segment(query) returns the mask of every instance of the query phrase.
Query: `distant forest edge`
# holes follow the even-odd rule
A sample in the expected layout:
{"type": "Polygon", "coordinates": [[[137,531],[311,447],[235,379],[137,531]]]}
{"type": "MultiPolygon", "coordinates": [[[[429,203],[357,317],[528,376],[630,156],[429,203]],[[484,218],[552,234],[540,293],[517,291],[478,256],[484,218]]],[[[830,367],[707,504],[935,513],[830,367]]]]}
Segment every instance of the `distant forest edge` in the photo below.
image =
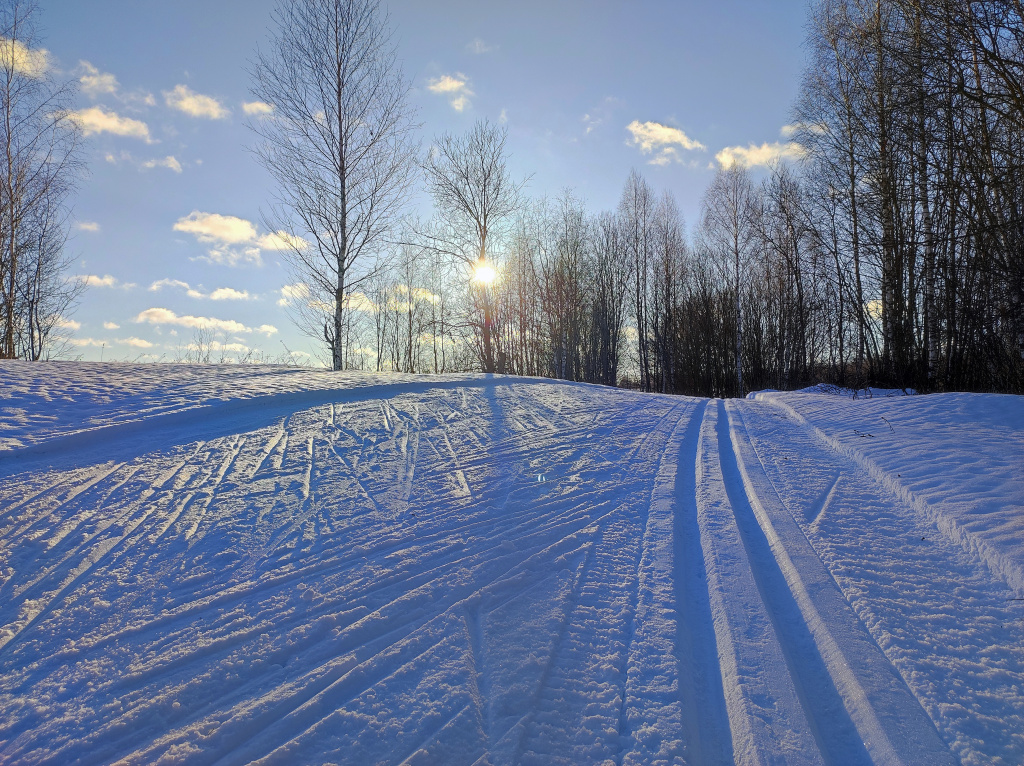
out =
{"type": "MultiPolygon", "coordinates": [[[[592,213],[578,194],[568,189],[554,198],[528,199],[527,180],[510,177],[505,128],[481,120],[466,135],[436,135],[424,152],[386,19],[376,0],[282,0],[273,16],[272,43],[252,66],[253,94],[274,111],[274,120],[253,119],[258,158],[278,182],[264,222],[286,242],[295,280],[282,292],[298,324],[324,347],[324,361],[334,368],[442,372],[470,369],[626,386],[666,393],[732,397],[763,388],[790,389],[821,381],[841,385],[1024,393],[1024,8],[1018,0],[817,0],[809,11],[806,69],[788,133],[787,157],[757,181],[749,157],[722,157],[690,233],[670,192],[659,192],[634,170],[614,211],[592,213]],[[407,202],[424,187],[434,202],[431,219],[409,217],[407,202]]],[[[49,332],[80,288],[59,278],[67,216],[61,214],[77,171],[75,125],[53,123],[69,93],[24,71],[10,10],[3,11],[0,52],[0,112],[11,117],[28,102],[17,86],[28,82],[51,122],[32,128],[63,164],[32,173],[40,152],[6,153],[25,167],[0,169],[0,358],[41,358],[49,332]],[[11,185],[23,178],[48,178],[45,193],[11,185]]],[[[0,119],[0,140],[21,147],[27,140],[10,132],[35,123],[0,119]]],[[[199,331],[187,358],[208,360],[211,337],[199,331]]]]}

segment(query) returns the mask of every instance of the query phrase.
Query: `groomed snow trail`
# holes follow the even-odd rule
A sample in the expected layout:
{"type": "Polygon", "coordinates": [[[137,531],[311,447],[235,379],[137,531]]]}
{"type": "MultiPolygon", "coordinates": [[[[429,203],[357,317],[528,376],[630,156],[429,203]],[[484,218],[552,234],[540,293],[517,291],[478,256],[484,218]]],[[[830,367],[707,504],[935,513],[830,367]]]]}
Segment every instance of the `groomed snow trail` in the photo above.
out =
{"type": "Polygon", "coordinates": [[[114,376],[123,368],[62,367],[53,382],[2,371],[19,382],[0,457],[0,763],[397,763],[536,764],[1019,763],[1024,757],[1024,605],[983,556],[829,440],[829,434],[775,401],[704,401],[514,378],[332,378],[300,371],[155,368],[119,387],[114,376]],[[49,419],[45,404],[78,374],[86,380],[67,400],[68,416],[49,419]]]}

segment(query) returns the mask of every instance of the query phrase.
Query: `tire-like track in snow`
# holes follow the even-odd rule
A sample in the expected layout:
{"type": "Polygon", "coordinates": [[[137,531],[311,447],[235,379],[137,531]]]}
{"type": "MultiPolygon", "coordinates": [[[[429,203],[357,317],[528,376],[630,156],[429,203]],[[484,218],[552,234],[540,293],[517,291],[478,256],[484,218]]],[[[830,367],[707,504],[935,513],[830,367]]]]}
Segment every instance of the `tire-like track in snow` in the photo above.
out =
{"type": "Polygon", "coordinates": [[[1013,728],[1024,710],[1019,688],[1024,657],[1001,669],[997,682],[978,673],[937,679],[962,646],[1021,643],[1020,611],[982,566],[808,429],[765,404],[637,395],[594,387],[479,380],[273,396],[105,426],[6,454],[0,498],[0,762],[387,763],[896,763],[1013,762],[1024,750],[1013,728]],[[907,561],[905,598],[872,598],[898,561],[907,561]],[[953,577],[970,591],[967,605],[940,603],[953,577]],[[860,560],[843,530],[855,525],[872,547],[860,560]],[[785,450],[797,443],[810,462],[794,473],[785,450]],[[961,708],[944,704],[943,695],[960,695],[961,708]]]}

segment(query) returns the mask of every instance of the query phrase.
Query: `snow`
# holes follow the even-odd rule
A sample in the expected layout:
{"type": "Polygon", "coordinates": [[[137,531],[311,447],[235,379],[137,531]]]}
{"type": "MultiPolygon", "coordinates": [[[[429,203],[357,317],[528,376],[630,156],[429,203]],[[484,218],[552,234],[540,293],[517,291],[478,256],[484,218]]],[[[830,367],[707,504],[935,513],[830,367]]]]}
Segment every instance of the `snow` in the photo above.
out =
{"type": "Polygon", "coordinates": [[[1024,755],[1024,399],[997,395],[866,396],[834,391],[766,392],[731,401],[656,396],[586,385],[480,375],[431,376],[345,374],[281,367],[2,363],[0,377],[0,763],[251,763],[1021,763],[1024,755]]]}

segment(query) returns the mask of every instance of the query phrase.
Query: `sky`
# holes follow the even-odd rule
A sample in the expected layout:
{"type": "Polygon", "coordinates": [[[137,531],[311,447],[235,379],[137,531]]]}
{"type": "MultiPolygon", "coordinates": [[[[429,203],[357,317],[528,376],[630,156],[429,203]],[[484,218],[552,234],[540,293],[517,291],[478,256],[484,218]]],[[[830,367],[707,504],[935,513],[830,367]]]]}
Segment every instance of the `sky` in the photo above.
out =
{"type": "MultiPolygon", "coordinates": [[[[246,122],[259,117],[247,70],[258,46],[265,45],[275,0],[95,0],[43,0],[39,21],[48,63],[58,78],[78,80],[77,118],[84,132],[83,157],[88,167],[72,203],[71,272],[89,283],[64,328],[72,343],[69,356],[90,360],[174,360],[202,324],[226,345],[316,364],[318,343],[302,335],[289,316],[287,285],[295,282],[275,236],[259,223],[274,190],[272,180],[251,152],[257,138],[246,122]]],[[[511,173],[529,179],[529,196],[555,196],[568,187],[595,212],[615,208],[628,175],[635,167],[656,190],[674,194],[689,226],[697,219],[701,197],[716,168],[735,162],[761,173],[767,160],[793,151],[786,134],[804,63],[806,0],[619,0],[520,0],[513,2],[394,0],[385,4],[425,146],[440,132],[463,133],[481,117],[507,126],[511,173]]],[[[428,215],[430,206],[421,194],[418,212],[428,215]]]]}

